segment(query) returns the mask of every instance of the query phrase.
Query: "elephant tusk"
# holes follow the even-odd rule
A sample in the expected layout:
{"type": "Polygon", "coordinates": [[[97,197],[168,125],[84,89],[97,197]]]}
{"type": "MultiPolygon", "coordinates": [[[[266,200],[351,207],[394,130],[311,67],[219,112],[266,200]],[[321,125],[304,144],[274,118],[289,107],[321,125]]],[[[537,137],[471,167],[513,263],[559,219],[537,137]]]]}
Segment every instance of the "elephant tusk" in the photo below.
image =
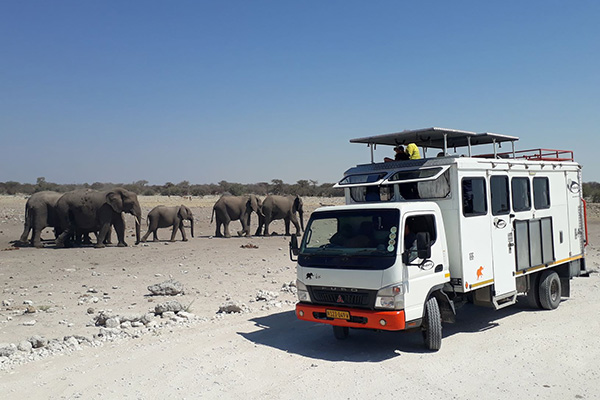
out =
{"type": "Polygon", "coordinates": [[[134,220],[135,218],[136,224],[137,224],[141,226],[140,220],[137,218],[138,217],[134,215],[134,220]]]}

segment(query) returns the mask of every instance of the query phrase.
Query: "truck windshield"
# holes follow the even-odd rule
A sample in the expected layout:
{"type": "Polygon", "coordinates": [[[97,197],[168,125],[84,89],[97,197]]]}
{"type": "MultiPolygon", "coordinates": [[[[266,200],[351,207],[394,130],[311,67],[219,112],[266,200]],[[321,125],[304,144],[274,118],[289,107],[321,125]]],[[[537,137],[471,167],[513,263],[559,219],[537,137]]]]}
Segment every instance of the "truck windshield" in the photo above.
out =
{"type": "Polygon", "coordinates": [[[358,210],[328,211],[313,213],[307,227],[301,245],[299,257],[299,263],[304,266],[318,266],[326,268],[361,268],[380,269],[389,267],[394,263],[398,247],[399,221],[399,209],[362,209],[358,210]]]}

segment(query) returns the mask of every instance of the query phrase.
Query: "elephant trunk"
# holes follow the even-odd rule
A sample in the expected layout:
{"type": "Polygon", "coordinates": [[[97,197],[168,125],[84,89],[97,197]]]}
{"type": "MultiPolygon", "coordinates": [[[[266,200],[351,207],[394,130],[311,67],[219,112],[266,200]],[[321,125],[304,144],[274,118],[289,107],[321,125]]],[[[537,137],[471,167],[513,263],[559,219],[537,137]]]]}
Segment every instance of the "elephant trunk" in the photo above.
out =
{"type": "Polygon", "coordinates": [[[137,204],[134,208],[132,213],[135,218],[135,224],[136,240],[136,244],[140,243],[140,239],[141,235],[140,236],[141,224],[142,216],[141,207],[137,204]]]}
{"type": "Polygon", "coordinates": [[[194,220],[193,218],[189,218],[191,224],[190,227],[191,237],[194,237],[194,220]]]}
{"type": "Polygon", "coordinates": [[[304,231],[303,213],[302,211],[301,211],[299,211],[299,215],[300,219],[301,230],[304,231]]]}

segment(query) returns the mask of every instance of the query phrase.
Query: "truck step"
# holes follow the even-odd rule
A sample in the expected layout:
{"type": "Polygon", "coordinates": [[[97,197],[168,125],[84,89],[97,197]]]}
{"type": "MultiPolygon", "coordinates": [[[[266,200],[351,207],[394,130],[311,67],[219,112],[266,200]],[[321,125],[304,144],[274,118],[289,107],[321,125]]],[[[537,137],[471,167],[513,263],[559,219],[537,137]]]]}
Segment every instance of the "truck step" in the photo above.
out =
{"type": "Polygon", "coordinates": [[[517,300],[517,291],[513,291],[499,296],[494,296],[492,297],[492,301],[493,305],[496,310],[515,304],[517,300]]]}

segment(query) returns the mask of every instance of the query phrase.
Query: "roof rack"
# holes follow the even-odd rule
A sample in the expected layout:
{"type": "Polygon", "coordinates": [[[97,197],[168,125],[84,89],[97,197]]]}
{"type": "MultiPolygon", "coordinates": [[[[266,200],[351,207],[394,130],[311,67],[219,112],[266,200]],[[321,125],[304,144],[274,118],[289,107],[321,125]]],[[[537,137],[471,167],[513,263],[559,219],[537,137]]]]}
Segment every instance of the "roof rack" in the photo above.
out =
{"type": "Polygon", "coordinates": [[[532,149],[513,152],[497,153],[496,155],[492,154],[486,154],[473,156],[479,158],[509,158],[524,159],[532,161],[574,161],[573,151],[567,150],[545,149],[538,148],[540,149],[532,149]]]}
{"type": "Polygon", "coordinates": [[[511,142],[513,158],[515,153],[514,146],[514,142],[519,140],[518,137],[485,132],[480,133],[435,127],[413,130],[407,130],[400,132],[373,136],[354,139],[349,140],[352,143],[366,143],[371,149],[371,160],[373,163],[373,149],[377,144],[394,146],[412,143],[425,148],[435,148],[442,149],[445,155],[448,153],[448,148],[468,147],[468,155],[471,156],[471,146],[486,144],[494,144],[494,156],[497,156],[495,143],[511,142]]]}

